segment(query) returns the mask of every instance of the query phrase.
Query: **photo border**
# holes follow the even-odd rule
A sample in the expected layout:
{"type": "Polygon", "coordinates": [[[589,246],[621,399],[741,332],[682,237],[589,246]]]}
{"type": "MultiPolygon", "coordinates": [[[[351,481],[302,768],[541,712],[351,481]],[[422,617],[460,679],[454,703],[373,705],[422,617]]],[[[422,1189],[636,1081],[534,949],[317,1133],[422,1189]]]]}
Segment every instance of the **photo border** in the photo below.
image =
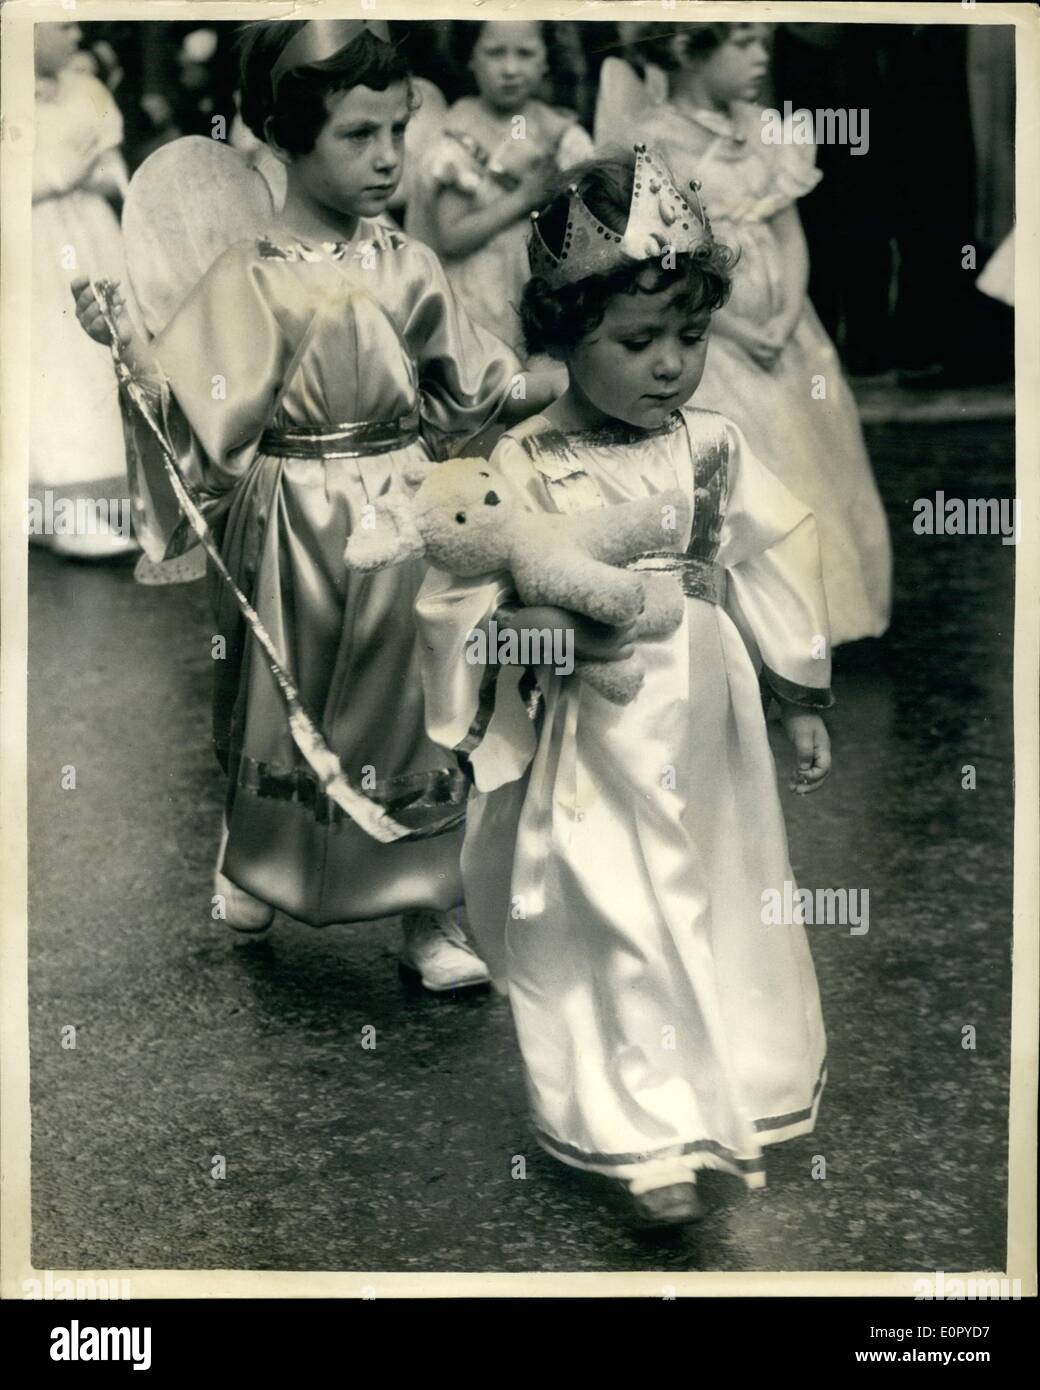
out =
{"type": "MultiPolygon", "coordinates": [[[[35,22],[197,20],[206,22],[285,18],[516,19],[516,4],[470,1],[371,0],[367,3],[200,0],[8,0],[2,11],[0,174],[2,178],[0,296],[0,579],[0,808],[0,1193],[0,1298],[25,1299],[25,1281],[45,1276],[31,1265],[27,908],[27,546],[21,522],[28,487],[31,293],[31,168],[34,88],[32,29],[35,22]]],[[[1028,3],[785,3],[636,0],[605,2],[523,0],[522,14],[531,18],[588,21],[660,16],[688,21],[1011,24],[1016,28],[1016,211],[1015,322],[1016,487],[1023,517],[1016,558],[1014,667],[1015,799],[1013,969],[1010,1062],[1008,1226],[1005,1271],[946,1271],[946,1279],[1020,1279],[1022,1296],[1036,1295],[1036,1140],[1040,792],[1037,691],[1040,674],[1040,427],[1040,179],[1040,10],[1028,3]]],[[[434,1297],[913,1296],[936,1271],[827,1272],[425,1273],[374,1271],[107,1270],[50,1270],[53,1280],[126,1279],[133,1299],[434,1297]]]]}

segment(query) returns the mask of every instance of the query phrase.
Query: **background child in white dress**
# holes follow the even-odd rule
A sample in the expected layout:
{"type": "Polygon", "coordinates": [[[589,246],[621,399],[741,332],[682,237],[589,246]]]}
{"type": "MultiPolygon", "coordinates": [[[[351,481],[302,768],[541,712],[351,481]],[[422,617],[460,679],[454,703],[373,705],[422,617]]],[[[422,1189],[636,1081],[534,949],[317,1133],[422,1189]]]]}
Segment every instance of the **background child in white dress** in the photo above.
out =
{"type": "Polygon", "coordinates": [[[57,552],[79,558],[109,558],[134,548],[129,531],[125,454],[117,391],[108,352],[81,334],[69,300],[69,284],[76,275],[118,278],[123,274],[119,223],[110,202],[122,196],[127,179],[120,151],[123,134],[122,118],[110,93],[96,77],[68,66],[81,40],[77,24],[43,23],[35,28],[36,99],[33,168],[33,277],[31,493],[41,503],[49,490],[55,498],[106,503],[105,507],[89,511],[75,533],[38,536],[57,552]]]}
{"type": "Polygon", "coordinates": [[[875,484],[854,401],[836,352],[807,295],[809,260],[796,202],[819,182],[814,145],[766,142],[761,110],[751,101],[766,75],[769,59],[769,26],[757,24],[645,25],[641,53],[668,73],[670,97],[637,115],[632,136],[660,151],[682,186],[696,176],[719,238],[740,251],[731,300],[719,315],[697,402],[732,416],[767,465],[813,510],[818,523],[833,643],[879,636],[888,628],[891,599],[891,553],[886,516],[875,484]]]}
{"type": "MultiPolygon", "coordinates": [[[[601,251],[605,237],[569,222],[570,195],[562,192],[538,218],[551,257],[532,252],[533,275],[521,302],[528,346],[565,360],[570,389],[546,410],[503,435],[489,465],[497,483],[530,508],[565,513],[684,488],[692,504],[692,529],[654,554],[680,581],[687,600],[680,629],[643,647],[646,683],[631,705],[613,705],[579,679],[537,669],[545,709],[537,729],[517,711],[523,683],[464,661],[467,636],[493,616],[517,628],[575,628],[577,657],[617,657],[629,649],[626,632],[599,632],[559,609],[509,609],[515,596],[509,574],[464,582],[431,570],[419,598],[428,730],[435,740],[466,754],[474,776],[462,867],[471,923],[497,983],[510,997],[539,1141],[566,1164],[624,1180],[641,1222],[678,1225],[700,1214],[694,1174],[705,1166],[727,1169],[754,1186],[764,1182],[763,1145],[811,1131],[825,1077],[825,1041],[815,977],[803,927],[763,925],[763,894],[793,880],[758,678],[776,700],[798,756],[792,790],[818,789],[830,770],[829,738],[819,710],[830,705],[827,618],[813,515],[756,459],[738,428],[721,415],[685,407],[703,373],[709,323],[728,292],[731,259],[689,207],[671,227],[692,223],[689,249],[671,258],[629,259],[607,273],[583,274],[581,245],[601,251]],[[573,242],[572,280],[559,284],[550,260],[573,242]]],[[[616,235],[626,231],[634,180],[651,200],[661,188],[660,166],[627,159],[570,170],[593,217],[616,235]]]]}
{"type": "Polygon", "coordinates": [[[472,318],[521,352],[522,338],[517,306],[527,275],[526,242],[529,212],[544,201],[547,184],[557,171],[588,157],[593,143],[572,112],[560,112],[534,96],[549,71],[552,24],[536,22],[490,22],[458,25],[460,58],[470,69],[479,91],[454,103],[445,115],[442,135],[425,149],[422,165],[415,170],[405,222],[406,230],[439,251],[454,291],[472,318]]]}

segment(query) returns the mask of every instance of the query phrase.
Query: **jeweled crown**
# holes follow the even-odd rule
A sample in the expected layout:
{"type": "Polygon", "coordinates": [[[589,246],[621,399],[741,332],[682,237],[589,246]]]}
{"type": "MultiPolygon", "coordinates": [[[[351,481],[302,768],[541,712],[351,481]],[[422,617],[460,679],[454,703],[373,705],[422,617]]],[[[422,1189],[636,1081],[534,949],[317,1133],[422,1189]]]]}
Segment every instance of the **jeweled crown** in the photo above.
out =
{"type": "Polygon", "coordinates": [[[599,221],[588,208],[575,184],[571,184],[568,217],[560,253],[557,257],[544,242],[539,226],[539,213],[531,212],[532,232],[529,242],[529,261],[532,274],[544,278],[552,289],[592,276],[606,274],[624,264],[658,258],[670,251],[683,254],[714,243],[711,225],[699,195],[700,183],[691,179],[689,187],[694,196],[696,208],[679,192],[661,155],[637,144],[632,197],[625,232],[619,233],[599,221]]]}

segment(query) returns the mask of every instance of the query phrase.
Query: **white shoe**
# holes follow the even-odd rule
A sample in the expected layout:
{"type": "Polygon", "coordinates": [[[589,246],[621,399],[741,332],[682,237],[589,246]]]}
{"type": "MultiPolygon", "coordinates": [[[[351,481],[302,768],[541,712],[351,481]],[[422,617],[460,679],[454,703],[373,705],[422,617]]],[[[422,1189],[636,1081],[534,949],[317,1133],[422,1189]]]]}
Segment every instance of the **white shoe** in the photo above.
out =
{"type": "Polygon", "coordinates": [[[140,544],[133,538],[113,529],[106,522],[99,522],[94,533],[64,536],[54,536],[50,538],[50,547],[55,554],[67,558],[90,561],[117,559],[141,552],[140,544]]]}
{"type": "Polygon", "coordinates": [[[271,923],[275,914],[272,907],[242,890],[221,872],[228,838],[226,821],[222,825],[220,844],[214,877],[213,892],[224,899],[224,919],[228,926],[242,932],[263,932],[271,923]]]}
{"type": "Polygon", "coordinates": [[[429,910],[406,914],[402,917],[403,939],[401,961],[405,967],[419,974],[425,988],[436,993],[482,985],[491,982],[488,969],[469,944],[460,926],[446,913],[429,910]]]}

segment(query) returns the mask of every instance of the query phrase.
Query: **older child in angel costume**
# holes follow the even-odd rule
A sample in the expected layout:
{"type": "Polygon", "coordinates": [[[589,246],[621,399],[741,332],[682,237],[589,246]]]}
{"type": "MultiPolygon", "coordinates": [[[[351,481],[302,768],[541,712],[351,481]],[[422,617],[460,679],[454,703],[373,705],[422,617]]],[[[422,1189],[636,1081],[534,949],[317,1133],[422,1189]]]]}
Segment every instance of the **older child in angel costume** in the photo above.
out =
{"type": "MultiPolygon", "coordinates": [[[[107,355],[83,336],[69,311],[69,284],[75,274],[90,266],[98,274],[117,277],[123,273],[119,223],[109,200],[122,198],[127,178],[120,150],[123,137],[122,118],[108,89],[96,78],[71,66],[82,33],[77,24],[41,23],[35,27],[36,90],[32,171],[33,295],[30,485],[37,500],[50,489],[64,498],[104,499],[126,504],[126,463],[117,391],[107,355]]],[[[46,542],[59,553],[82,558],[108,558],[135,548],[128,533],[129,513],[122,524],[99,519],[91,533],[47,536],[46,542]]]]}
{"type": "Polygon", "coordinates": [[[547,72],[552,43],[552,24],[536,22],[459,23],[461,57],[473,73],[479,94],[461,98],[445,113],[443,134],[426,148],[421,169],[417,170],[405,221],[406,231],[426,241],[441,254],[452,287],[471,316],[521,352],[522,336],[517,306],[527,275],[526,242],[529,212],[543,202],[547,182],[560,170],[589,156],[593,144],[573,114],[561,114],[533,96],[547,72]]]}
{"type": "MultiPolygon", "coordinates": [[[[225,848],[217,885],[234,925],[262,930],[277,908],[314,925],[405,915],[406,960],[432,989],[476,983],[487,976],[448,914],[462,898],[458,864],[463,787],[424,732],[412,606],[423,574],[419,564],[364,578],[345,573],[344,543],[378,497],[407,488],[409,468],[486,426],[511,400],[517,358],[459,309],[433,251],[375,222],[397,185],[410,94],[407,72],[379,23],[331,21],[251,25],[243,58],[243,114],[287,164],[286,206],[268,235],[234,244],[218,258],[149,347],[136,337],[125,314],[116,326],[139,380],[148,382],[167,437],[219,543],[215,631],[227,637],[226,659],[215,663],[214,741],[229,776],[225,848]],[[281,669],[288,671],[324,742],[319,756],[301,756],[281,669]],[[392,839],[374,839],[343,806],[358,806],[361,794],[392,839]],[[280,656],[277,668],[257,643],[256,619],[280,656]],[[353,801],[326,794],[346,778],[353,801]],[[236,585],[255,612],[235,599],[236,585]]],[[[176,554],[188,530],[174,506],[163,513],[163,473],[139,421],[138,493],[148,505],[144,533],[160,540],[158,557],[176,554]]],[[[88,286],[82,286],[77,308],[88,332],[109,339],[88,286]]],[[[538,384],[531,380],[524,409],[538,408],[538,384]]]]}
{"type": "Polygon", "coordinates": [[[647,24],[641,28],[640,54],[668,74],[669,100],[653,105],[649,91],[641,111],[626,93],[632,135],[661,151],[681,184],[696,176],[720,238],[740,252],[731,300],[718,316],[697,402],[727,414],[738,423],[756,452],[817,517],[833,643],[882,635],[890,622],[891,554],[886,519],[863,440],[854,399],[843,376],[838,357],[807,296],[808,258],[796,204],[820,179],[812,145],[767,143],[760,109],[751,102],[769,66],[768,26],[747,24],[647,24]]]}
{"type": "Polygon", "coordinates": [[[678,1225],[699,1215],[696,1172],[714,1166],[763,1184],[762,1146],[811,1131],[825,1077],[825,1039],[813,966],[802,926],[763,926],[763,892],[792,878],[759,680],[778,702],[798,759],[792,789],[815,791],[830,770],[829,738],[819,711],[830,705],[827,615],[813,514],[755,457],[739,429],[724,416],[686,406],[704,370],[709,323],[729,290],[730,253],[715,241],[695,199],[683,199],[659,158],[640,147],[636,161],[603,161],[570,171],[575,191],[560,194],[537,219],[522,310],[529,347],[564,359],[570,387],[549,409],[503,435],[489,464],[496,482],[533,509],[567,513],[683,489],[692,502],[692,529],[636,564],[673,573],[686,595],[684,620],[675,634],[641,645],[647,676],[632,704],[612,705],[581,679],[537,669],[544,706],[538,724],[527,718],[516,672],[472,666],[462,656],[470,634],[492,619],[525,629],[575,629],[577,658],[616,657],[629,651],[625,632],[599,633],[560,609],[516,609],[509,575],[462,581],[431,569],[419,599],[429,733],[466,756],[474,776],[462,867],[471,921],[494,977],[511,1001],[539,1139],[547,1151],[569,1165],[624,1180],[641,1221],[678,1225]]]}

